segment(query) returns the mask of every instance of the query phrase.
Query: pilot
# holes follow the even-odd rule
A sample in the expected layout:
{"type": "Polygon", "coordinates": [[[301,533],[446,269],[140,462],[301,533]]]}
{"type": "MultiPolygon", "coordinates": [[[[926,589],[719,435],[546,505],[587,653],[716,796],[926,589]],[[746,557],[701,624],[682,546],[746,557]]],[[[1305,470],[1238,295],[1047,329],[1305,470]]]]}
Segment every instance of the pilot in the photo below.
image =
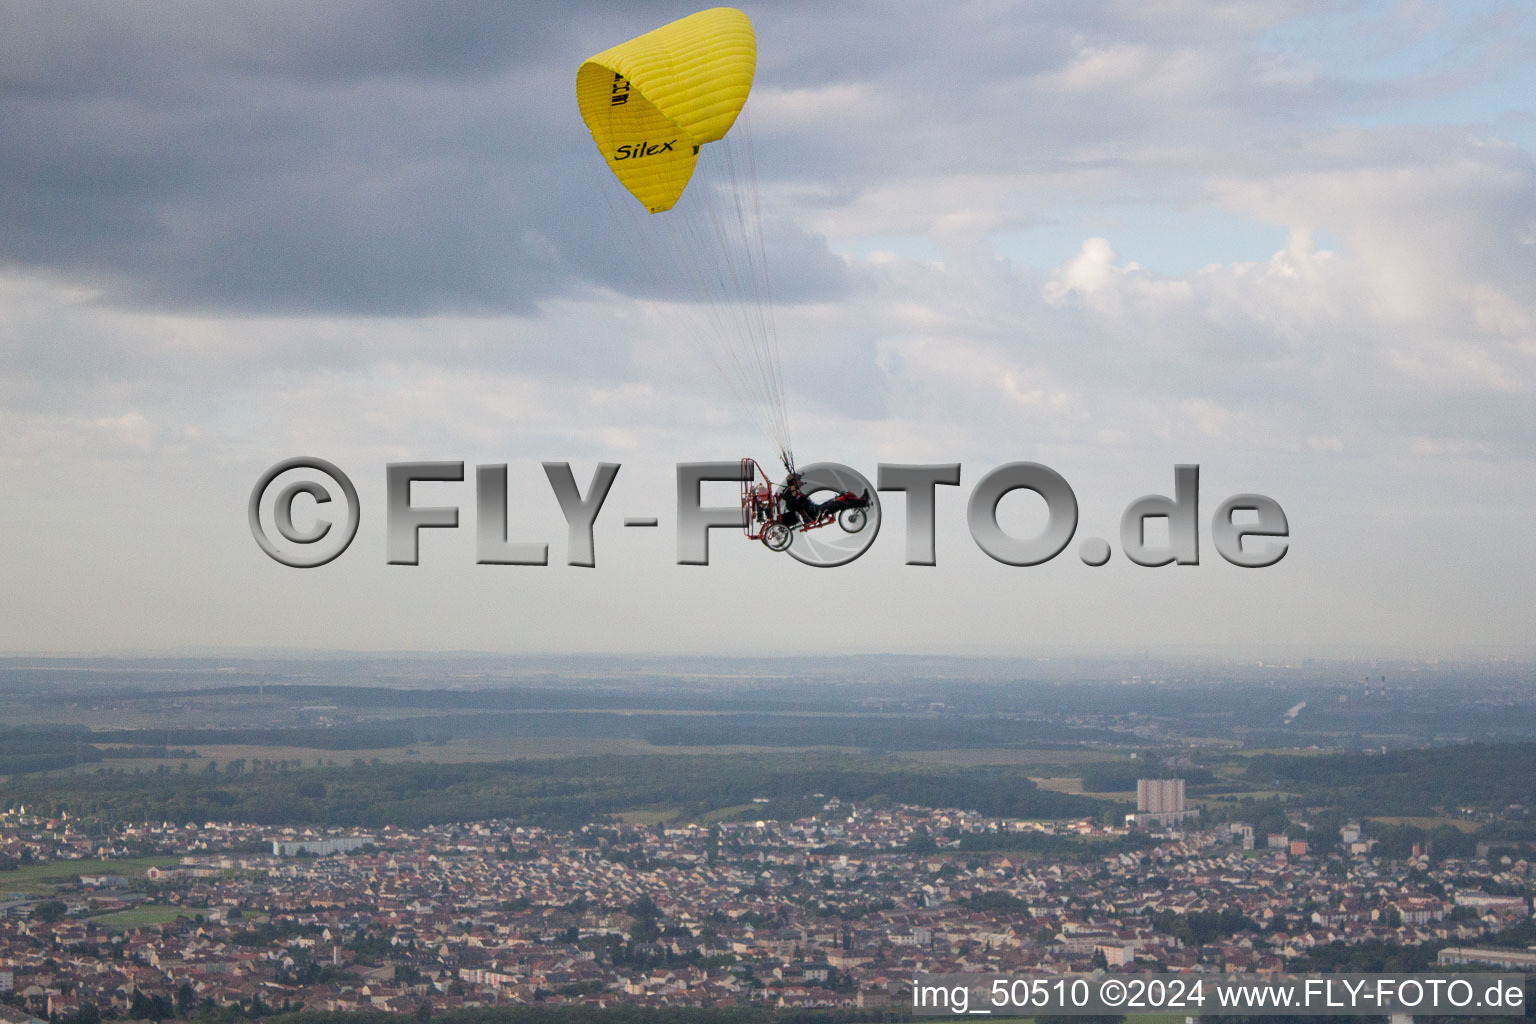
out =
{"type": "Polygon", "coordinates": [[[812,522],[819,516],[821,507],[804,493],[802,474],[791,470],[786,476],[781,493],[781,500],[786,510],[780,519],[787,525],[794,525],[798,522],[812,522]]]}

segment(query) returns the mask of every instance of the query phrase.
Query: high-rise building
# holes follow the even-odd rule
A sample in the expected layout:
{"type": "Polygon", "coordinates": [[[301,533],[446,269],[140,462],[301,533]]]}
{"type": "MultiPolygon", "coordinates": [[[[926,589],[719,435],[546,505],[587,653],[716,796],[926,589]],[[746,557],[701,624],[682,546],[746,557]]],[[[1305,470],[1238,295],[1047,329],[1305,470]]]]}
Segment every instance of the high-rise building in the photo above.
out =
{"type": "Polygon", "coordinates": [[[1185,779],[1137,779],[1137,811],[1131,818],[1138,824],[1171,824],[1198,812],[1186,809],[1185,796],[1185,779]]]}
{"type": "Polygon", "coordinates": [[[1185,812],[1185,781],[1181,779],[1139,779],[1137,785],[1137,813],[1170,814],[1179,814],[1185,812]]]}

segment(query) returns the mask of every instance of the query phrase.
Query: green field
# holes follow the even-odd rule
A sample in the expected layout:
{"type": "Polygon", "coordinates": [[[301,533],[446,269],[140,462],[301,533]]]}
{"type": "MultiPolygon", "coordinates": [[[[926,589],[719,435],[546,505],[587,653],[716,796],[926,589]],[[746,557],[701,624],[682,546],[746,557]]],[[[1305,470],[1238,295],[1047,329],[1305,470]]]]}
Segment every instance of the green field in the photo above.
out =
{"type": "Polygon", "coordinates": [[[1226,792],[1209,795],[1199,795],[1195,797],[1203,805],[1208,805],[1214,808],[1234,806],[1248,798],[1256,801],[1279,800],[1284,801],[1301,798],[1302,794],[1274,789],[1257,789],[1234,792],[1226,792]]]}
{"type": "Polygon", "coordinates": [[[20,866],[17,870],[0,872],[0,894],[23,892],[49,893],[61,886],[76,883],[81,874],[109,874],[141,879],[150,866],[175,866],[180,860],[174,857],[149,857],[106,860],[51,861],[20,866]]]}
{"type": "Polygon", "coordinates": [[[714,809],[696,817],[695,820],[703,824],[711,824],[733,818],[743,812],[750,810],[757,805],[750,803],[744,803],[714,809]]]}
{"type": "Polygon", "coordinates": [[[625,824],[642,825],[652,825],[664,823],[689,823],[710,824],[731,819],[758,806],[751,803],[744,803],[717,808],[690,816],[684,815],[681,808],[671,807],[629,810],[612,815],[614,819],[625,824]]]}
{"type": "Polygon", "coordinates": [[[705,746],[654,745],[639,737],[520,736],[501,738],[453,739],[443,743],[424,743],[402,747],[337,750],[276,745],[240,744],[198,744],[195,748],[198,758],[113,758],[109,746],[102,761],[48,771],[54,776],[89,775],[102,768],[132,774],[152,774],[162,767],[176,774],[184,763],[193,774],[202,770],[210,761],[222,766],[236,759],[295,762],[295,767],[307,769],[324,765],[346,767],[359,760],[387,764],[412,763],[498,763],[512,760],[561,758],[575,756],[640,755],[677,756],[691,754],[785,753],[797,750],[832,750],[845,748],[757,746],[746,744],[721,744],[705,746]]]}
{"type": "Polygon", "coordinates": [[[163,924],[185,916],[188,912],[183,908],[154,905],[146,905],[138,907],[94,917],[93,921],[115,930],[124,930],[163,924]]]}
{"type": "Polygon", "coordinates": [[[1445,816],[1383,816],[1371,815],[1369,820],[1396,825],[1408,825],[1430,830],[1441,827],[1449,826],[1468,833],[1475,832],[1479,829],[1479,823],[1464,818],[1445,816]]]}
{"type": "Polygon", "coordinates": [[[1080,777],[1068,776],[1038,777],[1031,776],[1031,780],[1038,786],[1043,789],[1075,795],[1083,795],[1082,779],[1080,777]]]}
{"type": "Polygon", "coordinates": [[[616,820],[625,824],[648,826],[658,824],[672,820],[678,813],[678,809],[674,807],[655,809],[639,809],[624,811],[611,816],[616,820]]]}
{"type": "MultiPolygon", "coordinates": [[[[922,763],[962,767],[997,765],[1067,769],[1089,764],[1129,761],[1128,753],[1114,750],[1077,750],[1043,747],[990,747],[956,748],[910,751],[893,748],[891,753],[904,759],[922,763]]],[[[1068,771],[1062,771],[1054,774],[1066,776],[1068,771]]]]}

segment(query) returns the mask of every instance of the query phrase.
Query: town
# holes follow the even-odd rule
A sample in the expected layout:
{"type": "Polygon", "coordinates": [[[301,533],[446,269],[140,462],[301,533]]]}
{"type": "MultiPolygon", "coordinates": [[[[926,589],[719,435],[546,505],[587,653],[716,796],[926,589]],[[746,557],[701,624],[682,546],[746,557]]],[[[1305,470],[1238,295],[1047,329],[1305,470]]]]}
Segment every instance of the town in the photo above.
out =
{"type": "Polygon", "coordinates": [[[1528,967],[1529,952],[1475,949],[1479,940],[1530,921],[1531,865],[1507,856],[1434,859],[1427,849],[1399,859],[1380,856],[1353,823],[1318,856],[1304,836],[1258,836],[1244,823],[1203,824],[1187,813],[1144,814],[1136,825],[1003,819],[960,810],[860,803],[818,793],[820,812],[794,821],[738,820],[691,824],[597,822],[575,829],[538,828],[495,820],[406,829],[280,829],[235,823],[102,825],[15,809],[0,815],[0,855],[15,873],[0,904],[0,1017],[89,1022],[105,1017],[184,1018],[218,1006],[256,1017],[266,1009],[373,1010],[416,1013],[505,1004],[810,1007],[878,1007],[902,999],[902,986],[916,973],[1131,971],[1280,972],[1323,950],[1375,943],[1439,948],[1441,962],[1489,962],[1528,967]]]}

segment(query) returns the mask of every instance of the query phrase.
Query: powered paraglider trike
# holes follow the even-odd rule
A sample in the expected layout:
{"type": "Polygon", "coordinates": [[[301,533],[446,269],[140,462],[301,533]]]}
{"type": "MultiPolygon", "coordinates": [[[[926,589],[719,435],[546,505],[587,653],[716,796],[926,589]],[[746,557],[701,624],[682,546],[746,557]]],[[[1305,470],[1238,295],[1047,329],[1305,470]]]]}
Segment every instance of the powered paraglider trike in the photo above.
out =
{"type": "Polygon", "coordinates": [[[788,550],[796,534],[837,523],[848,534],[861,532],[878,511],[868,497],[822,482],[818,492],[833,492],[831,499],[815,503],[804,493],[794,463],[768,267],[749,126],[744,115],[756,68],[756,37],[747,15],[731,7],[700,11],[627,40],[587,58],[577,69],[576,93],[579,112],[622,195],[604,194],[612,214],[612,237],[636,269],[654,274],[657,295],[673,298],[666,311],[667,332],[691,330],[736,393],[740,408],[753,412],[776,447],[788,475],[783,485],[775,485],[754,459],[741,460],[747,479],[741,497],[746,535],[775,551],[788,550]]]}
{"type": "Polygon", "coordinates": [[[785,551],[790,547],[796,534],[836,524],[846,533],[859,533],[868,523],[869,496],[842,490],[821,503],[809,503],[809,514],[798,512],[787,502],[784,487],[775,485],[754,459],[744,458],[742,462],[741,500],[744,530],[749,539],[759,540],[773,552],[785,551]]]}

